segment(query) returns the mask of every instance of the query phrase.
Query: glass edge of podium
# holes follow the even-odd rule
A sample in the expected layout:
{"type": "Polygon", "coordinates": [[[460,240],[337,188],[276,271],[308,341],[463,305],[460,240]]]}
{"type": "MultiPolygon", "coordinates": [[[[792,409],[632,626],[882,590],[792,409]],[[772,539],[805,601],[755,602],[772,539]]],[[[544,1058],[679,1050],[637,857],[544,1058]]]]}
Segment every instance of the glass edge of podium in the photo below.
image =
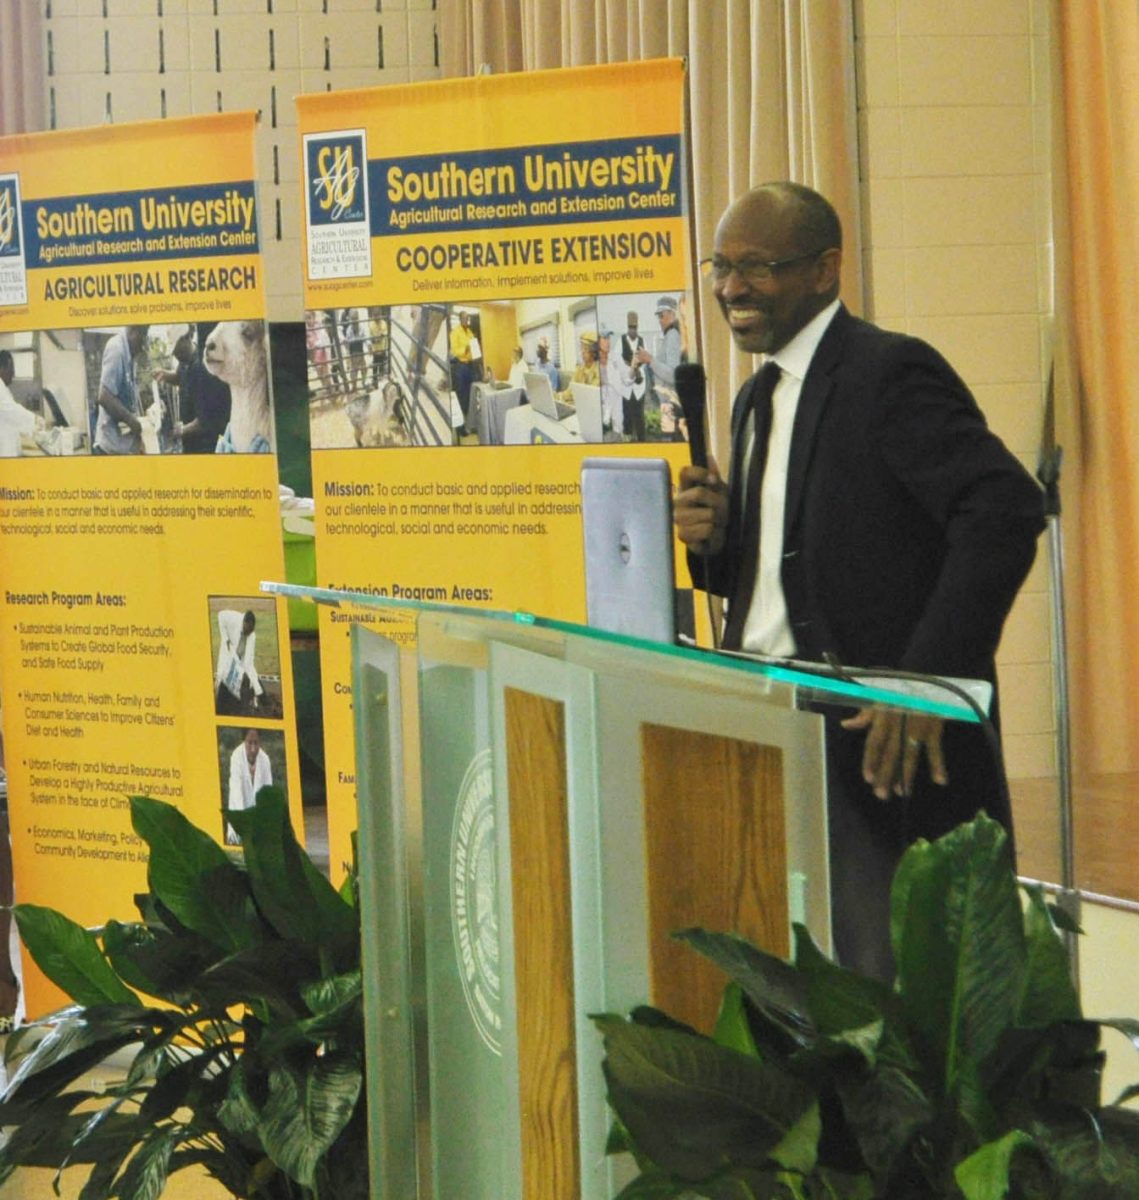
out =
{"type": "Polygon", "coordinates": [[[991,704],[992,686],[981,680],[947,680],[943,700],[913,693],[915,688],[935,691],[943,685],[890,680],[884,671],[867,672],[854,666],[832,670],[820,664],[818,670],[805,670],[785,662],[768,662],[705,649],[644,640],[521,611],[496,610],[262,580],[260,588],[265,593],[337,607],[343,606],[388,611],[404,620],[420,619],[493,622],[508,638],[513,632],[522,637],[526,631],[550,637],[549,650],[557,652],[556,638],[568,639],[562,646],[592,646],[602,653],[618,647],[641,653],[673,670],[678,664],[697,673],[709,670],[737,674],[740,680],[760,680],[794,689],[796,704],[850,708],[879,704],[910,712],[968,723],[979,723],[991,704]],[[957,695],[963,684],[973,697],[972,705],[957,695]]]}

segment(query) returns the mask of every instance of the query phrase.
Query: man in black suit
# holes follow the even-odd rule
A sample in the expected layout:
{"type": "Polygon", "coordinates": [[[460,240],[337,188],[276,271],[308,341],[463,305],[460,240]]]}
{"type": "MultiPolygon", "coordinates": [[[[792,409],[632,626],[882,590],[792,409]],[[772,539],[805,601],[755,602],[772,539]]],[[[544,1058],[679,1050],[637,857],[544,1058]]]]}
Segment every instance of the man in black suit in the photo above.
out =
{"type": "Polygon", "coordinates": [[[623,428],[634,442],[646,441],[646,429],[644,408],[647,385],[642,367],[633,363],[638,351],[644,348],[644,339],[639,333],[639,317],[635,311],[628,311],[627,316],[627,329],[621,339],[621,356],[629,371],[627,381],[622,391],[623,413],[623,428]]]}
{"type": "MultiPolygon", "coordinates": [[[[775,182],[751,191],[728,207],[717,229],[710,271],[717,300],[739,348],[765,357],[764,368],[743,387],[733,407],[730,484],[715,465],[683,469],[675,509],[678,534],[689,549],[694,581],[729,601],[724,646],[813,660],[832,654],[842,663],[995,680],[994,658],[1004,620],[1032,563],[1043,520],[1041,493],[1030,476],[991,432],[967,387],[938,353],[917,339],[884,331],[851,316],[838,300],[842,228],[829,202],[800,185],[775,182]]],[[[839,961],[870,974],[892,978],[888,901],[891,876],[905,847],[917,837],[936,837],[983,808],[1011,829],[1011,818],[998,767],[979,727],[864,708],[851,717],[826,716],[833,929],[839,961]]]]}

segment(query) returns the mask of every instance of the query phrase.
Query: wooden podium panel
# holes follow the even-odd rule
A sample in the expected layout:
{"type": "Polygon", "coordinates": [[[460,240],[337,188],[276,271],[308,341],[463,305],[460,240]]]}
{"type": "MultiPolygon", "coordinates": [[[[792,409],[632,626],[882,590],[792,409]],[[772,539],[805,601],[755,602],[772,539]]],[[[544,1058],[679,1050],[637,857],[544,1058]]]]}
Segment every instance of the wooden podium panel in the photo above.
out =
{"type": "Polygon", "coordinates": [[[646,723],[642,728],[644,830],[647,850],[648,930],[653,1004],[692,1026],[708,1032],[715,1022],[725,981],[722,973],[670,934],[695,924],[711,930],[740,933],[773,953],[786,956],[790,949],[782,752],[777,747],[646,723]]]}
{"type": "Polygon", "coordinates": [[[504,689],[507,774],[510,799],[509,832],[513,879],[514,970],[517,999],[516,1018],[524,1200],[577,1200],[581,1196],[576,1074],[575,1000],[569,867],[565,717],[562,703],[513,688],[504,689]]]}

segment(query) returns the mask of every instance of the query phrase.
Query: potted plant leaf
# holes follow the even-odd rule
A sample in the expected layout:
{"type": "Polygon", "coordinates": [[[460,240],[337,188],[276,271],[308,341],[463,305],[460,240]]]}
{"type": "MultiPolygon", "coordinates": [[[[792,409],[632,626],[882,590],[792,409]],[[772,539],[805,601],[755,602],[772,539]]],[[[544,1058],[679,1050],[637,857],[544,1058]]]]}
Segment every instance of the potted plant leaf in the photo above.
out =
{"type": "Polygon", "coordinates": [[[26,949],[45,974],[71,997],[73,1005],[23,1027],[9,1039],[5,1053],[9,1082],[0,1101],[0,1123],[8,1132],[0,1154],[0,1183],[19,1166],[89,1169],[82,1200],[148,1200],[161,1194],[170,1174],[190,1166],[204,1170],[236,1197],[362,1200],[368,1193],[359,922],[352,879],[338,894],[296,843],[281,790],[265,788],[252,809],[226,813],[242,840],[242,854],[229,853],[167,803],[140,797],[131,798],[132,826],[149,847],[148,891],[135,899],[141,919],[88,931],[56,911],[26,904],[13,910],[26,949]],[[122,1075],[100,1091],[84,1084],[107,1061],[101,1072],[122,1075]]]}
{"type": "Polygon", "coordinates": [[[1029,889],[1022,905],[1006,834],[983,814],[934,843],[918,842],[904,857],[893,883],[891,936],[898,970],[894,988],[839,968],[820,952],[802,927],[797,928],[793,963],[772,956],[733,936],[692,929],[677,935],[726,971],[729,981],[715,1032],[710,1038],[648,1007],[635,1010],[629,1019],[606,1015],[593,1018],[604,1036],[609,1102],[616,1115],[610,1150],[632,1152],[641,1174],[621,1192],[621,1200],[696,1196],[725,1200],[1132,1200],[1139,1195],[1139,1112],[1100,1102],[1100,1026],[1111,1024],[1139,1043],[1139,1022],[1084,1020],[1071,978],[1058,915],[1038,889],[1029,889]]]}

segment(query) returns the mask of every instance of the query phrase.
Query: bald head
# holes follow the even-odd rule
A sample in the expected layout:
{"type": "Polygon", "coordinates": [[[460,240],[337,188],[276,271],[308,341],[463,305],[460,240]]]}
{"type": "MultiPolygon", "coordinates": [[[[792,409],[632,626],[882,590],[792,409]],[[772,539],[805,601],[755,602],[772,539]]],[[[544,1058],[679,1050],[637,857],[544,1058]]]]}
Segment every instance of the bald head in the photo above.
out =
{"type": "Polygon", "coordinates": [[[743,195],[726,211],[725,216],[738,206],[744,209],[766,205],[775,206],[783,212],[802,241],[801,249],[842,248],[841,224],[834,208],[824,196],[806,186],[789,181],[776,181],[760,185],[743,195]]]}

